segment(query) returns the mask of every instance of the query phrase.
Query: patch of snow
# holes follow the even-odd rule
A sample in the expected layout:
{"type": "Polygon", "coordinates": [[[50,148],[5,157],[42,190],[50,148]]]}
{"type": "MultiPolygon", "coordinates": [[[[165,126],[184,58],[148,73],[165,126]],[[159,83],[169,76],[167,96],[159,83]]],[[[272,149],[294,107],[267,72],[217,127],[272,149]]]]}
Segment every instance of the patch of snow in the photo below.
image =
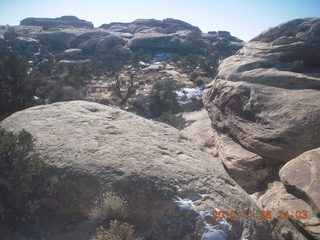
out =
{"type": "Polygon", "coordinates": [[[143,68],[143,71],[147,72],[150,71],[158,71],[162,69],[163,69],[163,65],[161,65],[161,63],[159,64],[152,64],[145,68],[143,68]]]}
{"type": "Polygon", "coordinates": [[[139,65],[142,67],[146,67],[150,65],[149,63],[146,63],[142,61],[139,61],[139,65]]]}
{"type": "Polygon", "coordinates": [[[228,237],[227,236],[222,230],[217,230],[213,228],[207,223],[205,223],[204,231],[202,236],[201,240],[224,240],[228,237]]]}
{"type": "Polygon", "coordinates": [[[199,194],[197,195],[187,196],[186,198],[190,199],[191,201],[195,201],[199,200],[203,198],[201,194],[199,194]]]}
{"type": "Polygon", "coordinates": [[[177,185],[173,185],[173,186],[176,190],[178,192],[182,192],[182,189],[177,185]]]}
{"type": "Polygon", "coordinates": [[[63,52],[66,54],[73,54],[80,53],[83,51],[81,49],[75,48],[69,48],[71,49],[67,49],[63,52]]]}
{"type": "Polygon", "coordinates": [[[190,88],[186,87],[187,88],[183,88],[179,91],[176,91],[176,93],[178,97],[178,101],[180,104],[184,104],[191,103],[193,99],[201,100],[202,98],[203,91],[205,87],[206,86],[202,85],[194,88],[190,88]]]}
{"type": "Polygon", "coordinates": [[[65,60],[60,60],[59,63],[65,63],[66,64],[71,63],[75,63],[75,61],[65,60]]]}
{"type": "Polygon", "coordinates": [[[29,75],[32,71],[32,67],[28,69],[27,74],[29,75]]]}
{"type": "MultiPolygon", "coordinates": [[[[201,240],[226,240],[228,236],[231,229],[231,225],[225,220],[227,219],[217,219],[219,223],[219,229],[216,229],[207,222],[207,218],[212,217],[213,215],[211,210],[206,210],[208,211],[200,211],[199,214],[204,224],[204,231],[201,240]]],[[[173,201],[178,205],[180,209],[189,211],[193,211],[197,212],[197,210],[193,203],[195,201],[203,198],[207,196],[207,194],[196,194],[198,195],[189,196],[186,198],[190,200],[180,199],[182,198],[178,197],[176,198],[178,199],[173,201]]],[[[173,186],[178,190],[178,192],[182,190],[180,188],[177,184],[173,186]]],[[[220,211],[218,210],[220,209],[216,208],[213,210],[220,211]]],[[[245,238],[244,238],[241,240],[249,240],[245,238]]]]}
{"type": "MultiPolygon", "coordinates": [[[[212,216],[212,211],[200,211],[200,213],[199,214],[204,222],[205,225],[203,234],[201,240],[226,240],[231,229],[231,225],[224,219],[218,219],[218,221],[220,225],[220,229],[215,229],[207,222],[206,218],[212,216]]],[[[219,209],[215,208],[215,210],[219,211],[219,209]]]]}
{"type": "Polygon", "coordinates": [[[71,60],[67,60],[63,59],[64,60],[60,60],[59,63],[62,64],[73,64],[86,63],[90,62],[90,59],[79,60],[75,61],[71,60]]]}
{"type": "Polygon", "coordinates": [[[38,43],[39,41],[35,39],[30,37],[26,37],[18,36],[17,38],[18,40],[30,43],[34,42],[32,43],[38,43]]]}
{"type": "Polygon", "coordinates": [[[200,194],[201,198],[206,198],[208,195],[209,194],[200,194]]]}
{"type": "Polygon", "coordinates": [[[174,201],[178,206],[180,209],[185,210],[193,211],[197,212],[196,208],[191,200],[184,200],[179,197],[178,196],[178,200],[174,200],[174,201]]]}

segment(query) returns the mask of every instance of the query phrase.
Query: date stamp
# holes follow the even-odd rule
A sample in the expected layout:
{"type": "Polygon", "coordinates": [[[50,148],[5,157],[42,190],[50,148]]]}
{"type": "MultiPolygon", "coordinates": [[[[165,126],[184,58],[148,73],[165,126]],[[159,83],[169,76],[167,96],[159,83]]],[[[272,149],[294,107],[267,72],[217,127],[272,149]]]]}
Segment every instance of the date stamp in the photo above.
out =
{"type": "Polygon", "coordinates": [[[288,218],[303,219],[307,219],[308,217],[308,212],[305,210],[295,210],[297,211],[281,210],[277,211],[265,210],[256,211],[256,212],[250,210],[244,211],[227,211],[213,210],[212,213],[211,219],[237,219],[241,218],[248,219],[261,219],[270,220],[278,217],[281,218],[288,218]]]}

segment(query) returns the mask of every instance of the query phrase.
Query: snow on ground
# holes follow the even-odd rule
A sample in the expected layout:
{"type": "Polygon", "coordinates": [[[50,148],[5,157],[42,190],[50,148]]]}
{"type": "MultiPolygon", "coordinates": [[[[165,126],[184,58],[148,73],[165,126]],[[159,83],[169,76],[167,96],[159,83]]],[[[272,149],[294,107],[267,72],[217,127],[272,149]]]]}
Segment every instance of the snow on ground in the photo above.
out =
{"type": "MultiPolygon", "coordinates": [[[[231,229],[231,225],[225,220],[227,219],[217,219],[219,224],[218,229],[214,228],[213,226],[208,223],[207,219],[213,216],[212,211],[212,210],[208,210],[204,211],[200,211],[199,214],[204,224],[204,231],[201,240],[226,240],[228,236],[231,229]]],[[[204,194],[197,194],[195,195],[186,197],[186,199],[183,199],[177,196],[177,200],[174,200],[174,203],[178,205],[178,206],[181,210],[192,211],[198,212],[193,202],[201,199],[206,197],[208,195],[204,194]]],[[[180,186],[176,185],[175,186],[177,190],[178,188],[180,193],[181,191],[180,186]]],[[[219,211],[219,210],[220,209],[216,208],[214,210],[219,211]]],[[[242,239],[245,240],[247,239],[242,239]]]]}
{"type": "MultiPolygon", "coordinates": [[[[224,219],[219,219],[220,229],[216,229],[211,226],[207,221],[206,218],[213,216],[212,213],[212,211],[200,211],[199,215],[201,216],[205,225],[203,234],[201,240],[226,240],[230,230],[231,230],[231,225],[224,219]]],[[[215,210],[219,211],[217,208],[215,210]]]]}
{"type": "Polygon", "coordinates": [[[193,211],[197,212],[196,208],[193,203],[193,201],[189,200],[184,200],[179,197],[178,196],[178,200],[174,200],[174,201],[178,206],[180,209],[185,210],[193,211]]]}
{"type": "Polygon", "coordinates": [[[205,85],[201,85],[194,88],[190,88],[186,87],[187,88],[183,88],[179,91],[176,91],[178,98],[178,102],[181,104],[185,104],[190,103],[194,100],[193,99],[201,100],[202,98],[203,91],[205,87],[205,85]]]}

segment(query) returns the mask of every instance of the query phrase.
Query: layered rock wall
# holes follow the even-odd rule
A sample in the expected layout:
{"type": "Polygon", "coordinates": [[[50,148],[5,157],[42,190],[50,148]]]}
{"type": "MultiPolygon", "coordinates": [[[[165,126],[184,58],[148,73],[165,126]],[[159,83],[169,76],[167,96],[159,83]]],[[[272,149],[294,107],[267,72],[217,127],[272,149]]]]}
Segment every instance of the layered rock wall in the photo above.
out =
{"type": "MultiPolygon", "coordinates": [[[[317,176],[320,161],[317,157],[317,150],[306,152],[320,147],[320,67],[319,63],[320,49],[320,18],[307,18],[294,20],[280,25],[261,34],[249,42],[235,55],[225,59],[219,67],[217,76],[205,92],[203,99],[212,121],[212,126],[215,131],[215,142],[219,153],[229,174],[249,193],[264,191],[267,199],[262,206],[268,208],[285,210],[289,197],[281,197],[279,193],[284,191],[293,198],[303,202],[310,215],[307,219],[298,223],[305,235],[319,239],[319,232],[320,222],[317,216],[318,212],[319,199],[315,192],[320,192],[320,182],[317,176]],[[272,200],[267,184],[274,181],[279,182],[269,185],[270,191],[276,192],[278,188],[278,198],[272,200]],[[278,173],[281,167],[280,178],[278,173]]],[[[291,209],[300,210],[299,204],[295,203],[291,209]]],[[[297,222],[295,217],[291,215],[292,222],[297,222]]],[[[300,239],[297,232],[296,239],[300,239]]]]}

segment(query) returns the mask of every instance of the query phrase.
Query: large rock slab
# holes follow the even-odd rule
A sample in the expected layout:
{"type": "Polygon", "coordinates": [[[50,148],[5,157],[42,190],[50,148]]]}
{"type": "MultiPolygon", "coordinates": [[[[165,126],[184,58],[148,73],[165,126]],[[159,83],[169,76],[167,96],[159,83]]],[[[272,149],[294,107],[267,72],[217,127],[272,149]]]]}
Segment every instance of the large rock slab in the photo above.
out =
{"type": "Polygon", "coordinates": [[[56,103],[51,105],[39,106],[15,113],[0,123],[7,130],[17,131],[24,129],[33,134],[37,139],[36,147],[49,169],[48,176],[55,184],[56,193],[50,203],[52,214],[47,216],[42,222],[46,239],[87,239],[95,227],[102,221],[113,219],[119,219],[129,222],[135,226],[137,232],[151,239],[239,239],[243,238],[258,239],[272,239],[268,223],[263,220],[253,219],[249,221],[239,214],[244,210],[260,211],[253,201],[227,174],[218,161],[196,147],[176,129],[164,124],[150,121],[130,113],[121,110],[90,102],[75,101],[56,103]],[[238,211],[239,219],[209,219],[210,211],[217,210],[238,211]]]}
{"type": "Polygon", "coordinates": [[[200,147],[203,150],[212,153],[213,143],[213,131],[211,127],[211,121],[206,110],[204,108],[200,110],[193,112],[187,112],[183,113],[183,117],[185,118],[187,125],[182,131],[183,135],[184,134],[194,142],[196,146],[200,147]]]}

